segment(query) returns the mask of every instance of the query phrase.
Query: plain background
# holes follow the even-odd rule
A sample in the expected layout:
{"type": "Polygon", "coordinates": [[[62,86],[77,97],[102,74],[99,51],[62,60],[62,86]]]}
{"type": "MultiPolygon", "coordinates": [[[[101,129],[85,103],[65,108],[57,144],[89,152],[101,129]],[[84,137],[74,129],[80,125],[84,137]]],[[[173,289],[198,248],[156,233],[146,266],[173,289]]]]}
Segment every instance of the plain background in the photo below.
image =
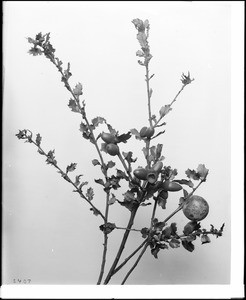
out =
{"type": "MultiPolygon", "coordinates": [[[[55,169],[45,165],[43,157],[37,154],[33,146],[18,140],[15,136],[19,129],[27,128],[42,135],[44,150],[56,149],[56,157],[60,166],[64,168],[73,161],[78,163],[76,174],[84,174],[83,178],[93,186],[96,195],[93,201],[100,209],[104,210],[104,195],[101,188],[92,181],[101,176],[98,168],[92,166],[91,161],[97,155],[92,145],[82,138],[79,129],[80,117],[69,111],[67,104],[70,96],[60,81],[59,74],[45,57],[33,57],[27,54],[30,47],[26,39],[40,32],[44,33],[51,32],[51,42],[57,50],[56,54],[65,64],[70,61],[72,73],[71,84],[82,82],[87,106],[87,113],[90,118],[102,116],[119,131],[123,133],[132,128],[139,129],[147,123],[146,89],[144,79],[144,68],[138,65],[135,53],[140,47],[136,39],[136,30],[131,22],[133,18],[149,19],[151,28],[149,41],[153,57],[150,68],[155,75],[151,83],[153,89],[152,106],[153,112],[157,114],[161,106],[170,103],[181,86],[180,75],[189,71],[196,80],[184,90],[166,118],[166,133],[155,141],[163,144],[164,163],[178,169],[180,178],[184,177],[186,168],[195,168],[201,162],[210,170],[208,180],[196,193],[205,198],[210,204],[210,214],[202,223],[203,227],[210,228],[210,223],[219,228],[225,221],[226,225],[223,237],[217,239],[211,236],[211,244],[201,245],[199,240],[195,241],[195,251],[190,253],[182,248],[160,251],[158,261],[148,252],[127,282],[131,284],[230,284],[231,227],[230,206],[231,193],[230,184],[230,44],[230,3],[215,4],[183,2],[172,3],[156,2],[42,2],[9,2],[4,4],[4,95],[3,118],[4,131],[3,196],[3,282],[10,285],[14,279],[31,279],[33,284],[95,284],[99,273],[103,236],[97,227],[103,223],[101,219],[92,215],[87,204],[72,192],[72,187],[59,177],[55,169]]],[[[123,228],[126,224],[129,213],[116,204],[111,207],[110,220],[123,228]]],[[[138,159],[136,166],[141,165],[143,144],[133,139],[121,148],[124,152],[131,150],[138,159]]],[[[108,267],[113,258],[123,232],[114,231],[109,237],[108,267]]],[[[145,207],[136,219],[135,228],[148,226],[151,212],[150,207],[145,207]]],[[[156,214],[161,220],[176,207],[180,194],[171,195],[166,212],[160,208],[156,214]]],[[[138,233],[132,232],[125,256],[143,240],[138,233]]],[[[188,220],[180,213],[172,219],[181,231],[188,220]]],[[[119,284],[125,272],[120,272],[112,279],[111,284],[119,284]]],[[[122,191],[116,191],[117,196],[122,197],[122,191]]],[[[113,159],[105,154],[105,159],[113,159]]]]}

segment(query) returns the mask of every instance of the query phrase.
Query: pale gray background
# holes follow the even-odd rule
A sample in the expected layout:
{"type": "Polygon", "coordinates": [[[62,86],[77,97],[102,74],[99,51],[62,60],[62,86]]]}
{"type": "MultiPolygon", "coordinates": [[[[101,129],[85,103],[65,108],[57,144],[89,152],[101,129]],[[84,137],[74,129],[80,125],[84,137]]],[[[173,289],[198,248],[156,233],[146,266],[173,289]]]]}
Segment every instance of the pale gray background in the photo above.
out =
{"type": "MultiPolygon", "coordinates": [[[[153,110],[157,115],[161,106],[171,101],[181,85],[180,74],[189,70],[196,80],[183,91],[167,118],[166,133],[155,142],[164,143],[163,150],[166,164],[178,169],[180,179],[187,168],[196,168],[199,163],[204,163],[210,171],[207,183],[201,186],[197,194],[206,198],[210,205],[210,214],[201,224],[209,229],[211,223],[218,227],[226,223],[224,236],[218,239],[211,237],[212,244],[201,245],[199,240],[195,241],[196,250],[192,254],[182,248],[160,252],[158,261],[148,251],[127,283],[134,284],[230,284],[230,278],[230,71],[230,4],[206,5],[188,2],[167,3],[159,2],[122,3],[118,2],[57,2],[5,2],[4,13],[4,130],[3,211],[4,215],[3,246],[3,283],[13,283],[13,279],[31,279],[33,284],[96,284],[102,252],[103,234],[97,229],[103,220],[92,215],[87,204],[72,192],[72,187],[60,178],[53,167],[45,165],[44,158],[38,154],[33,146],[18,140],[15,136],[19,129],[27,128],[42,135],[44,150],[56,149],[57,162],[64,167],[72,162],[78,162],[78,172],[84,174],[83,178],[91,183],[96,193],[94,203],[104,210],[104,195],[100,187],[93,183],[94,178],[100,178],[99,168],[92,166],[91,161],[96,155],[93,145],[85,141],[78,130],[80,116],[70,112],[67,104],[70,96],[61,83],[59,74],[46,58],[27,55],[29,45],[25,38],[40,32],[51,32],[51,42],[57,50],[56,55],[65,63],[70,62],[73,75],[71,81],[74,85],[79,81],[83,83],[88,117],[103,116],[122,133],[134,127],[139,129],[147,123],[146,89],[144,81],[144,68],[138,65],[135,53],[140,47],[136,39],[136,30],[131,22],[133,18],[150,19],[150,44],[153,57],[150,68],[155,75],[151,83],[153,90],[153,110]]],[[[110,221],[125,227],[129,212],[115,204],[110,210],[110,221]]],[[[114,231],[109,237],[108,267],[114,256],[123,232],[114,231]]],[[[133,150],[135,156],[140,155],[136,167],[143,162],[141,150],[144,144],[133,139],[122,147],[123,151],[133,150]]],[[[141,228],[149,225],[150,207],[145,207],[136,219],[135,228],[141,228]]],[[[176,208],[180,193],[170,196],[167,211],[159,209],[156,215],[161,219],[176,208]]],[[[139,234],[132,232],[126,252],[130,253],[142,240],[139,234]]],[[[171,220],[178,222],[180,232],[187,219],[180,213],[171,220]]],[[[120,272],[112,279],[111,284],[120,283],[124,272],[120,272]]],[[[116,194],[119,198],[123,192],[117,190],[116,194]]]]}

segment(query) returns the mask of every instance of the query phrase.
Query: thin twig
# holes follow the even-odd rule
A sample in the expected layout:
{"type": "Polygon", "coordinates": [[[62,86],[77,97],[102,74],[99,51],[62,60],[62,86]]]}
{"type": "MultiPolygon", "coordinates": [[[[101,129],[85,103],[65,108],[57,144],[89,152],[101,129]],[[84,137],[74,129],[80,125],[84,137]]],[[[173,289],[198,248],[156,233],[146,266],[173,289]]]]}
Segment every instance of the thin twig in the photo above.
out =
{"type": "Polygon", "coordinates": [[[144,246],[148,239],[145,239],[130,255],[114,270],[113,274],[117,273],[134,255],[144,246]]]}
{"type": "Polygon", "coordinates": [[[132,267],[128,272],[122,282],[121,285],[125,285],[124,284],[130,275],[136,267],[142,257],[149,245],[147,242],[141,252],[136,261],[132,267]]]}

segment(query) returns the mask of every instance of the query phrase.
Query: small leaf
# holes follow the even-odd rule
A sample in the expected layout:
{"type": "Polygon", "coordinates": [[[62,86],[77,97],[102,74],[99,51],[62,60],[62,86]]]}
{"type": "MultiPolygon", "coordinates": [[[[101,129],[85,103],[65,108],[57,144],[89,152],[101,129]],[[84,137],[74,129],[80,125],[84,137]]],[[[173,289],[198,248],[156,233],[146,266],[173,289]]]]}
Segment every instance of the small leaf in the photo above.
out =
{"type": "Polygon", "coordinates": [[[111,161],[110,160],[107,164],[107,168],[113,168],[115,166],[115,162],[111,161]]]}
{"type": "Polygon", "coordinates": [[[75,179],[75,183],[74,183],[77,187],[80,183],[80,177],[82,177],[82,175],[77,175],[75,179]]]}
{"type": "Polygon", "coordinates": [[[200,174],[195,171],[195,170],[188,169],[185,171],[185,175],[186,174],[188,178],[190,178],[194,180],[199,180],[200,178],[200,174]]]}
{"type": "Polygon", "coordinates": [[[156,158],[156,161],[161,157],[162,149],[163,148],[163,144],[158,144],[156,147],[156,156],[155,154],[156,158]]]}
{"type": "Polygon", "coordinates": [[[37,146],[40,146],[42,138],[40,134],[38,133],[36,136],[36,142],[37,146]]]}
{"type": "Polygon", "coordinates": [[[113,223],[107,222],[109,223],[104,224],[99,226],[100,230],[107,234],[108,234],[113,231],[116,227],[117,226],[113,223]]]}
{"type": "Polygon", "coordinates": [[[148,236],[149,232],[149,228],[145,227],[141,229],[141,233],[143,238],[146,238],[148,236]]]}
{"type": "Polygon", "coordinates": [[[130,131],[134,136],[135,134],[135,138],[138,140],[141,140],[143,138],[140,137],[140,133],[134,128],[135,129],[131,129],[130,131]]]}
{"type": "Polygon", "coordinates": [[[112,192],[112,197],[109,199],[108,204],[111,205],[115,203],[117,199],[116,198],[114,194],[112,192]]]}
{"type": "Polygon", "coordinates": [[[103,186],[105,186],[105,184],[103,180],[101,179],[95,179],[94,181],[99,184],[103,186]]]}
{"type": "Polygon", "coordinates": [[[184,248],[190,252],[193,252],[195,248],[193,243],[192,245],[192,242],[188,242],[187,240],[182,240],[182,244],[184,248]]]}
{"type": "Polygon", "coordinates": [[[139,49],[136,53],[136,56],[143,57],[144,56],[144,52],[143,52],[140,50],[139,49]]]}
{"type": "Polygon", "coordinates": [[[76,85],[74,89],[73,88],[73,93],[77,96],[82,95],[83,94],[82,89],[82,85],[83,84],[79,83],[77,84],[76,85]]]}
{"type": "Polygon", "coordinates": [[[97,159],[93,159],[92,162],[92,163],[94,166],[99,165],[100,165],[100,163],[97,159]]]}
{"type": "Polygon", "coordinates": [[[204,164],[199,164],[197,168],[197,172],[200,176],[200,179],[203,180],[207,177],[209,171],[210,170],[206,168],[204,164]]]}
{"type": "Polygon", "coordinates": [[[158,255],[157,255],[160,250],[160,248],[156,247],[152,249],[151,250],[151,254],[157,259],[158,259],[158,255]]]}
{"type": "Polygon", "coordinates": [[[164,105],[166,106],[162,106],[159,112],[160,116],[160,118],[163,118],[166,114],[172,110],[171,105],[164,105]]]}
{"type": "Polygon", "coordinates": [[[70,172],[74,171],[76,169],[77,163],[71,163],[68,167],[67,165],[66,171],[67,173],[70,172]]]}
{"type": "Polygon", "coordinates": [[[74,112],[80,113],[80,111],[79,107],[76,102],[75,100],[71,99],[70,98],[69,103],[68,105],[70,109],[74,112]]]}
{"type": "Polygon", "coordinates": [[[95,208],[90,208],[90,210],[94,212],[92,213],[97,216],[100,214],[99,210],[98,210],[95,208]]]}
{"type": "Polygon", "coordinates": [[[117,136],[118,143],[121,142],[126,143],[129,138],[130,140],[131,134],[130,130],[128,133],[119,135],[120,136],[117,136]]]}
{"type": "Polygon", "coordinates": [[[94,192],[92,188],[91,187],[87,189],[86,196],[88,200],[88,201],[92,201],[94,196],[94,192]]]}
{"type": "Polygon", "coordinates": [[[161,206],[162,209],[166,209],[167,198],[162,198],[164,197],[159,196],[157,202],[159,206],[161,206]]]}
{"type": "Polygon", "coordinates": [[[92,120],[92,126],[94,130],[99,124],[102,124],[107,121],[102,117],[97,117],[93,119],[92,120]]]}
{"type": "Polygon", "coordinates": [[[125,159],[129,164],[133,162],[136,162],[137,158],[135,159],[132,158],[133,153],[130,151],[128,152],[122,152],[123,155],[125,159]]]}
{"type": "Polygon", "coordinates": [[[124,179],[128,181],[129,179],[127,175],[126,175],[124,171],[117,169],[116,177],[119,179],[124,179]]]}
{"type": "Polygon", "coordinates": [[[211,241],[208,235],[204,234],[201,236],[201,243],[203,244],[208,243],[212,242],[211,241]]]}

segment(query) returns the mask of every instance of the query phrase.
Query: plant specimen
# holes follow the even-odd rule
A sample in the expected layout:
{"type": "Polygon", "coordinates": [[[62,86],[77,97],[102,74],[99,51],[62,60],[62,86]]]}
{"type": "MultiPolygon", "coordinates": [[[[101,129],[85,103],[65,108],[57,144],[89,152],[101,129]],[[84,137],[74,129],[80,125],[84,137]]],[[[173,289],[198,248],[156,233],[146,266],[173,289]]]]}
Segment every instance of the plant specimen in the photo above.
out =
{"type": "Polygon", "coordinates": [[[44,34],[38,33],[35,38],[28,38],[28,42],[33,45],[29,51],[33,56],[44,55],[55,66],[61,76],[61,80],[71,96],[68,106],[73,112],[81,115],[80,130],[84,139],[88,141],[94,146],[98,157],[92,160],[92,166],[100,168],[103,178],[95,178],[95,183],[101,186],[105,195],[105,209],[103,213],[94,202],[94,191],[87,181],[82,181],[80,174],[72,176],[77,168],[77,163],[70,163],[64,171],[59,165],[55,156],[55,150],[45,151],[41,146],[42,136],[38,133],[34,136],[31,130],[27,129],[20,130],[15,136],[34,145],[37,149],[38,153],[46,159],[46,163],[54,166],[64,180],[73,186],[73,190],[90,206],[90,210],[104,222],[99,227],[103,234],[103,248],[101,264],[98,277],[97,284],[108,284],[113,276],[137,256],[131,268],[126,272],[121,284],[125,283],[138,264],[146,250],[150,250],[152,255],[157,259],[159,251],[165,249],[182,247],[190,252],[194,250],[194,241],[199,238],[202,244],[211,242],[209,235],[222,236],[224,224],[217,230],[212,224],[210,229],[203,229],[200,223],[209,213],[209,203],[203,198],[195,194],[200,185],[206,181],[209,171],[204,164],[199,164],[196,169],[186,169],[186,179],[177,179],[177,169],[165,165],[162,153],[163,144],[153,144],[157,138],[165,133],[165,116],[172,110],[172,106],[186,86],[190,85],[194,79],[191,79],[190,73],[181,75],[181,88],[170,103],[161,107],[158,116],[152,113],[151,104],[152,90],[150,83],[155,74],[150,74],[149,66],[152,56],[150,52],[149,39],[150,24],[148,20],[133,19],[132,23],[137,31],[137,38],[141,49],[135,53],[139,58],[138,63],[145,71],[145,78],[147,94],[147,102],[148,118],[144,127],[137,129],[131,129],[124,133],[120,133],[102,117],[89,118],[86,111],[86,102],[80,98],[83,94],[83,87],[81,83],[76,83],[75,88],[71,86],[69,80],[72,75],[69,62],[65,69],[62,62],[55,54],[55,49],[50,42],[50,33],[44,34]],[[112,231],[124,229],[124,234],[111,266],[106,266],[108,245],[108,240],[112,231]],[[111,205],[118,205],[123,209],[129,210],[130,215],[125,227],[123,228],[114,223],[110,222],[109,213],[111,205]],[[137,165],[136,153],[132,151],[124,152],[120,149],[123,142],[125,144],[132,138],[136,139],[136,143],[143,143],[143,154],[145,161],[144,167],[137,165]],[[165,210],[170,193],[179,193],[183,193],[178,198],[176,209],[161,220],[157,220],[156,213],[157,209],[165,210]],[[122,255],[131,231],[138,231],[144,240],[122,261],[122,255]],[[145,206],[152,206],[152,213],[147,222],[146,227],[138,229],[133,228],[134,221],[137,213],[141,213],[140,206],[143,210],[145,206]],[[177,224],[167,222],[180,211],[190,220],[184,227],[182,233],[179,232],[177,224]],[[116,197],[113,191],[121,189],[121,181],[126,182],[128,187],[124,192],[121,200],[116,197]],[[119,161],[122,166],[122,170],[116,168],[115,160],[119,161]],[[99,130],[101,125],[106,126],[107,132],[99,130]]]}

